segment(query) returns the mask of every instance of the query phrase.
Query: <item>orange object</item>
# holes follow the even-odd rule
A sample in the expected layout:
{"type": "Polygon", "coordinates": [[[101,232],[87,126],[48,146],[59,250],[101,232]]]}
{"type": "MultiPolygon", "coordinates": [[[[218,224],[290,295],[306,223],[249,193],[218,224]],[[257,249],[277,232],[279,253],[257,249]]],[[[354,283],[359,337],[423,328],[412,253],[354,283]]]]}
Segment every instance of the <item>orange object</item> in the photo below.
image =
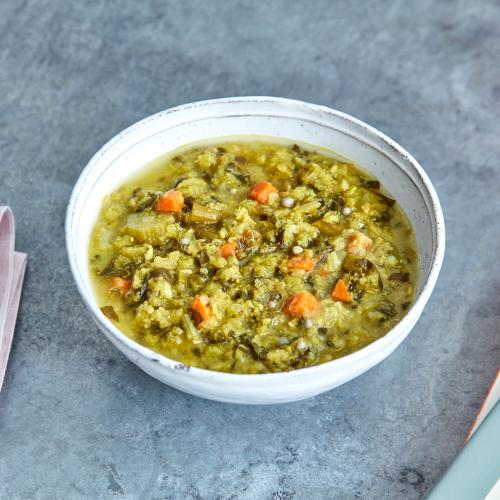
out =
{"type": "Polygon", "coordinates": [[[366,252],[370,250],[373,244],[372,239],[367,236],[359,231],[357,231],[348,237],[347,252],[350,254],[360,256],[364,256],[366,252]]]}
{"type": "Polygon", "coordinates": [[[156,210],[163,212],[177,212],[181,211],[184,206],[184,198],[181,192],[172,190],[164,193],[161,197],[157,202],[156,206],[156,210]]]}
{"type": "Polygon", "coordinates": [[[266,204],[268,200],[269,194],[274,192],[278,193],[278,189],[270,183],[266,181],[262,181],[255,184],[252,189],[249,196],[250,198],[255,200],[261,204],[266,204]]]}
{"type": "Polygon", "coordinates": [[[192,305],[192,313],[194,322],[197,326],[202,328],[207,325],[207,323],[213,316],[213,312],[212,308],[209,303],[209,297],[205,295],[199,295],[194,298],[192,305]]]}
{"type": "Polygon", "coordinates": [[[131,286],[131,282],[130,280],[119,277],[115,277],[111,279],[109,290],[115,290],[119,292],[121,296],[123,296],[127,293],[131,286]]]}
{"type": "Polygon", "coordinates": [[[236,255],[236,246],[233,242],[228,242],[223,244],[220,248],[220,252],[221,256],[226,258],[232,256],[236,255]]]}
{"type": "Polygon", "coordinates": [[[352,301],[352,297],[345,283],[342,279],[339,279],[336,284],[334,289],[332,293],[332,298],[336,300],[348,303],[352,301]]]}
{"type": "Polygon", "coordinates": [[[302,291],[294,294],[285,304],[284,311],[288,316],[295,318],[302,317],[309,318],[314,316],[317,312],[319,308],[319,303],[313,294],[306,291],[302,291]]]}
{"type": "Polygon", "coordinates": [[[288,262],[288,269],[301,269],[305,271],[311,271],[315,265],[318,259],[313,258],[309,258],[304,256],[292,257],[288,262]]]}

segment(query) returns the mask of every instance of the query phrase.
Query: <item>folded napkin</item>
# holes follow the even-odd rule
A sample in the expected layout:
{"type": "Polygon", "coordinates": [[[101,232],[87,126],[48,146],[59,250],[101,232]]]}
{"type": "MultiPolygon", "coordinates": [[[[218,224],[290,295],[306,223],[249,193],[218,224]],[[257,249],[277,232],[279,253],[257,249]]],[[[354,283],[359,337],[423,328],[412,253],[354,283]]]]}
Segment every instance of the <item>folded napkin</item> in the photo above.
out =
{"type": "Polygon", "coordinates": [[[9,207],[0,206],[0,390],[1,390],[5,373],[17,316],[23,280],[26,266],[26,254],[20,253],[14,251],[15,232],[14,219],[12,212],[9,207]]]}
{"type": "Polygon", "coordinates": [[[499,370],[471,429],[466,439],[465,446],[427,498],[427,500],[440,500],[444,499],[463,500],[475,499],[494,500],[500,499],[500,451],[499,440],[500,418],[500,372],[499,370]]]}

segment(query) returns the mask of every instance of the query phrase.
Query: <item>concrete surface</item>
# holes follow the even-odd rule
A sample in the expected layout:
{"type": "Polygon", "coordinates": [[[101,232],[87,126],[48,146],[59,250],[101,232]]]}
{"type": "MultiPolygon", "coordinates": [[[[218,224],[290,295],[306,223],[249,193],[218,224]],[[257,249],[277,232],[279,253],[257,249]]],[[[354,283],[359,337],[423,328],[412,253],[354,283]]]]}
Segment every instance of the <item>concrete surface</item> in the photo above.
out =
{"type": "Polygon", "coordinates": [[[239,499],[422,498],[436,482],[457,453],[499,362],[500,292],[499,248],[500,234],[500,4],[496,1],[313,2],[126,1],[2,0],[0,10],[0,203],[12,205],[17,221],[17,248],[29,254],[29,269],[6,382],[0,397],[0,498],[5,499],[239,499]],[[446,261],[435,293],[413,333],[389,359],[360,378],[323,396],[300,403],[271,407],[237,407],[201,400],[161,385],[123,358],[97,330],[80,301],[66,262],[63,232],[64,211],[73,185],[90,156],[114,134],[142,117],[171,106],[204,98],[254,94],[285,96],[329,105],[358,117],[387,133],[416,156],[432,178],[443,203],[448,233],[446,261]]]}

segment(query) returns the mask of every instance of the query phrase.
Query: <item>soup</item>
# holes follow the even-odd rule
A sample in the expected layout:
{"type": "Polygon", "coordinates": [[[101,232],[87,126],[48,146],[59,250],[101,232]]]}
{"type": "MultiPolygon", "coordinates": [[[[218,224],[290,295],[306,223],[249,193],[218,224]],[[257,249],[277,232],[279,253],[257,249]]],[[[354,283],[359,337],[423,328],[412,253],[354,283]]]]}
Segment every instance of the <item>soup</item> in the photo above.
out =
{"type": "Polygon", "coordinates": [[[104,314],[129,337],[157,352],[191,366],[233,373],[265,373],[291,370],[330,361],[360,349],[387,333],[405,314],[413,300],[418,262],[414,232],[402,210],[380,184],[353,163],[303,146],[266,143],[254,140],[193,147],[158,159],[105,198],[90,241],[89,263],[97,300],[104,314]]]}

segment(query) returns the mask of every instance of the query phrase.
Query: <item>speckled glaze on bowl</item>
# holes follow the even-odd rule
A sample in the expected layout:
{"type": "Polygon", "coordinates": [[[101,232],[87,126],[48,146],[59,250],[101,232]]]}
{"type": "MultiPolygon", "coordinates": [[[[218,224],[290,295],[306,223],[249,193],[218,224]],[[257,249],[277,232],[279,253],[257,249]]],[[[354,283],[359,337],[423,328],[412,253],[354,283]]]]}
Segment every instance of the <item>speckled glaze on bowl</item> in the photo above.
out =
{"type": "Polygon", "coordinates": [[[66,245],[70,264],[79,292],[97,324],[109,340],[133,362],[153,377],[177,389],[202,397],[225,402],[248,404],[269,404],[296,401],[322,393],[353,379],[386,358],[407,336],[418,319],[434,288],[443,260],[445,244],[444,222],[439,200],[429,179],[420,165],[400,146],[377,130],[346,114],[324,107],[303,102],[271,97],[237,97],[198,102],[166,110],[138,122],[114,137],[96,153],[82,173],[72,193],[66,215],[66,245]],[[345,357],[319,365],[288,372],[253,375],[229,374],[190,367],[161,355],[131,340],[102,314],[94,298],[89,275],[88,256],[89,237],[104,196],[117,187],[146,163],[169,151],[193,142],[211,140],[215,142],[231,137],[244,135],[267,136],[278,140],[287,139],[330,149],[353,161],[378,178],[404,209],[415,230],[419,252],[419,282],[414,303],[404,318],[383,337],[362,349],[345,357]]]}

